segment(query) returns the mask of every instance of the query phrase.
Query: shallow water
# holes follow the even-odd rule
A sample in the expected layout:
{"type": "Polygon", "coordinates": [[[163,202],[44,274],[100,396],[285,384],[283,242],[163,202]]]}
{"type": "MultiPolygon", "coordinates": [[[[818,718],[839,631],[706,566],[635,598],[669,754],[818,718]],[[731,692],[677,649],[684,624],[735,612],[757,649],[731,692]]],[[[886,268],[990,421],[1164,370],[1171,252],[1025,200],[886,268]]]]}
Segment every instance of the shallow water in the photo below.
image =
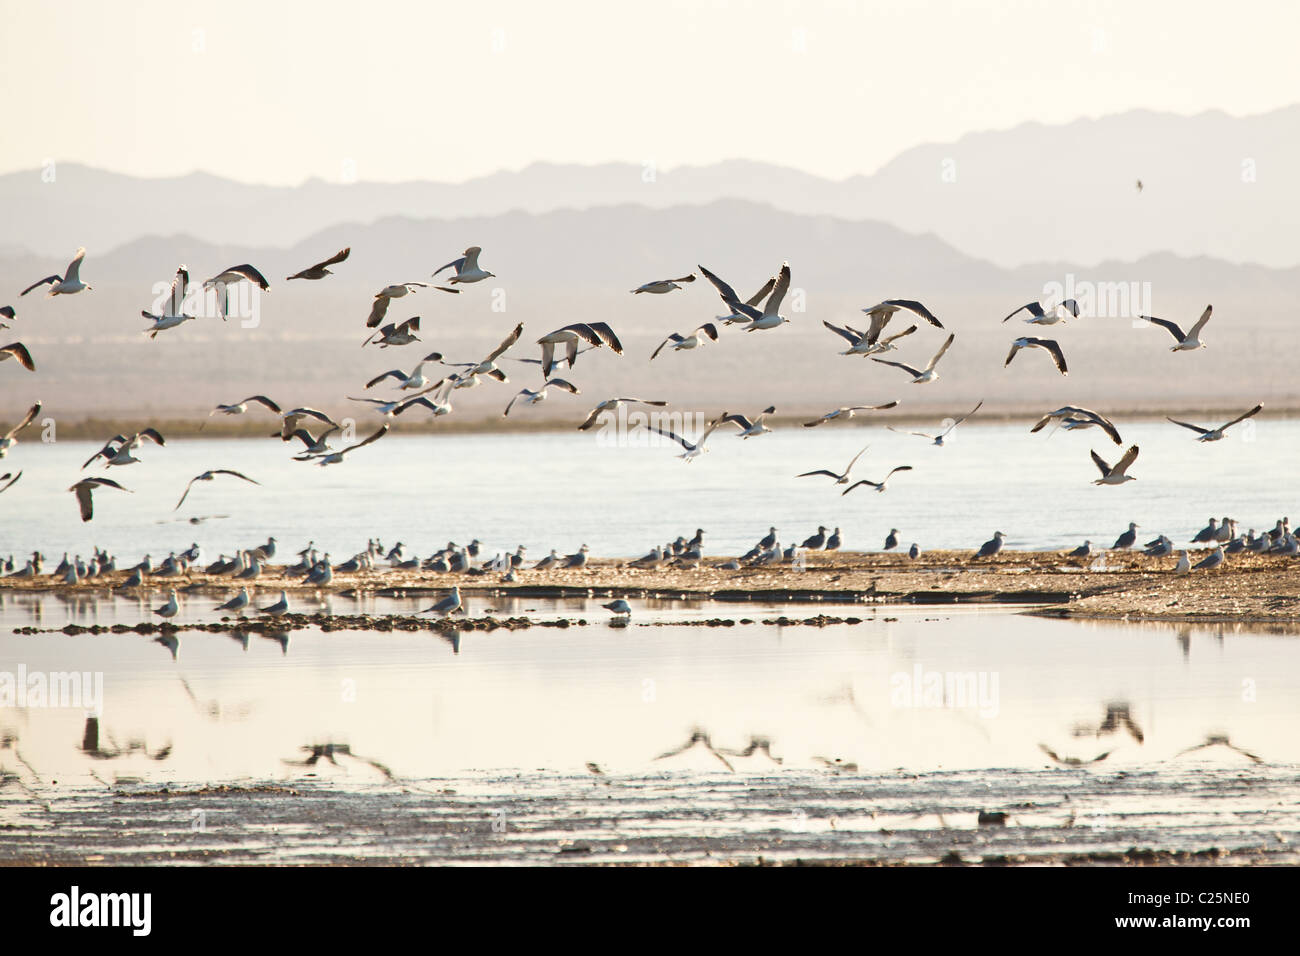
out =
{"type": "Polygon", "coordinates": [[[24,471],[22,480],[0,497],[0,555],[42,549],[56,561],[64,551],[86,554],[97,544],[133,562],[149,551],[155,559],[198,542],[207,560],[278,537],[282,556],[313,541],[340,562],[361,549],[372,535],[424,557],[451,540],[463,544],[480,537],[487,556],[523,544],[538,559],[554,547],[568,554],[586,542],[597,557],[642,555],[654,545],[704,527],[706,554],[742,554],[775,524],[784,543],[800,543],[821,524],[842,527],[846,550],[876,550],[894,526],[904,548],[915,540],[923,549],[974,548],[1002,529],[1011,548],[1072,548],[1086,538],[1107,547],[1131,520],[1140,523],[1144,542],[1163,532],[1181,543],[1225,511],[1261,531],[1296,510],[1294,474],[1300,461],[1300,420],[1253,420],[1230,431],[1224,441],[1204,445],[1167,421],[1124,424],[1122,434],[1143,449],[1132,473],[1140,479],[1120,487],[1094,487],[1090,447],[1112,461],[1122,451],[1095,431],[1028,434],[1028,424],[962,424],[944,448],[886,430],[883,415],[869,427],[830,424],[814,429],[788,427],[750,441],[719,431],[696,462],[677,460],[673,445],[648,446],[643,431],[631,433],[631,447],[612,445],[595,433],[392,435],[328,468],[288,460],[289,446],[275,440],[171,440],[164,449],[145,444],[140,465],[79,470],[97,446],[82,441],[22,441],[3,462],[3,470],[24,471]],[[841,469],[865,444],[870,446],[853,475],[877,480],[895,465],[910,464],[915,470],[895,475],[884,495],[863,486],[845,498],[829,479],[792,477],[817,468],[841,469]],[[133,492],[97,491],[94,521],[82,524],[68,488],[80,475],[107,473],[133,492]],[[189,478],[212,467],[237,469],[262,483],[260,488],[229,477],[196,484],[182,510],[173,510],[189,478]],[[189,517],[224,515],[192,526],[189,517]]]}

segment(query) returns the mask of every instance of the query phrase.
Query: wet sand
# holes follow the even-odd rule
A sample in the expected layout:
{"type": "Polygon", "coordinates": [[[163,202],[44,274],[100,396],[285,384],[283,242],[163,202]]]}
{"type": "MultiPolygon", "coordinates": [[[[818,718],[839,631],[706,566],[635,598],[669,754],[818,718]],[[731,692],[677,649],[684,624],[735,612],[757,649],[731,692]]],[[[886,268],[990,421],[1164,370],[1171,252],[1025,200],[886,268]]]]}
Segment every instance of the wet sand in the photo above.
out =
{"type": "MultiPolygon", "coordinates": [[[[757,601],[796,603],[820,601],[925,604],[983,603],[1033,605],[1033,613],[1068,617],[1205,623],[1228,622],[1287,625],[1300,622],[1300,566],[1294,556],[1234,554],[1219,569],[1173,575],[1174,558],[1147,558],[1139,553],[1105,552],[1103,558],[1070,559],[1062,552],[1007,552],[977,560],[970,551],[924,552],[916,561],[895,553],[819,553],[809,555],[802,572],[787,565],[721,571],[727,557],[710,558],[697,568],[640,569],[624,561],[594,559],[583,569],[517,572],[517,582],[504,582],[499,572],[468,575],[382,569],[350,575],[336,574],[329,588],[314,588],[274,567],[252,582],[194,572],[182,576],[147,578],[150,588],[230,589],[242,585],[300,593],[372,592],[379,595],[412,596],[443,591],[458,584],[466,597],[516,597],[623,596],[717,601],[720,622],[746,615],[736,605],[757,601]]],[[[71,594],[122,586],[126,571],[72,585],[57,583],[49,576],[29,579],[10,577],[0,580],[0,589],[53,590],[71,594]]],[[[344,627],[373,626],[384,616],[353,620],[341,615],[288,615],[284,620],[344,627]]]]}

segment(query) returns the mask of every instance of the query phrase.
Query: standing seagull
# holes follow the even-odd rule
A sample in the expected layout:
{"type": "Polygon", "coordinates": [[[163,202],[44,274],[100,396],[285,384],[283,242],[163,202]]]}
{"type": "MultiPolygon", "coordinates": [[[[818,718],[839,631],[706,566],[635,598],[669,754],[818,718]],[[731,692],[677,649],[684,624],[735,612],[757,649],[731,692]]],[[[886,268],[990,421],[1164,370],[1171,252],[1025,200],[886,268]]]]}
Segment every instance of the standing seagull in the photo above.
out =
{"type": "Polygon", "coordinates": [[[454,586],[450,594],[446,597],[420,613],[436,613],[441,616],[446,617],[458,612],[467,613],[463,606],[459,586],[454,586]]]}
{"type": "Polygon", "coordinates": [[[346,260],[350,254],[350,247],[341,250],[333,256],[306,269],[287,277],[286,282],[296,279],[313,280],[318,280],[334,273],[327,266],[340,263],[346,260]]]}
{"type": "Polygon", "coordinates": [[[1135,461],[1139,452],[1138,446],[1133,445],[1124,454],[1113,467],[1109,465],[1094,451],[1090,452],[1092,459],[1101,473],[1102,477],[1094,481],[1093,485],[1119,485],[1130,480],[1137,480],[1134,476],[1126,475],[1126,471],[1135,461]]]}
{"type": "Polygon", "coordinates": [[[872,406],[853,406],[843,407],[830,411],[814,421],[804,423],[804,427],[816,427],[823,423],[835,420],[842,417],[847,420],[853,418],[856,412],[863,411],[885,410],[898,406],[897,400],[883,404],[872,406]]]}
{"type": "Polygon", "coordinates": [[[22,297],[44,284],[52,284],[47,297],[63,294],[73,294],[93,288],[80,280],[79,270],[87,252],[84,246],[77,250],[74,258],[69,264],[64,276],[54,275],[48,276],[34,283],[21,292],[22,297]]]}
{"type": "Polygon", "coordinates": [[[1064,321],[1067,314],[1075,318],[1079,317],[1079,309],[1076,299],[1067,299],[1049,309],[1044,309],[1040,302],[1035,301],[1022,306],[1002,319],[1003,324],[1022,311],[1028,311],[1031,316],[1025,320],[1028,324],[1051,325],[1064,321]]]}
{"type": "Polygon", "coordinates": [[[705,338],[716,342],[718,338],[718,331],[715,325],[711,323],[706,323],[687,335],[672,333],[655,349],[650,358],[652,362],[664,347],[671,343],[674,350],[687,350],[699,347],[703,342],[705,338]]]}
{"type": "Polygon", "coordinates": [[[923,369],[917,369],[903,363],[885,360],[872,357],[873,361],[903,369],[913,376],[911,384],[924,384],[934,381],[939,377],[935,369],[939,361],[950,347],[955,338],[955,334],[950,334],[944,343],[923,369]]]}
{"type": "Polygon", "coordinates": [[[1178,343],[1169,350],[1176,351],[1194,350],[1204,348],[1205,344],[1199,340],[1199,335],[1211,317],[1212,311],[1212,305],[1208,305],[1197,321],[1186,334],[1175,322],[1144,315],[1140,317],[1169,331],[1178,343]]]}
{"type": "Polygon", "coordinates": [[[983,544],[974,556],[976,558],[981,558],[994,556],[1002,550],[1005,535],[1002,531],[995,531],[993,538],[983,544]]]}
{"type": "MultiPolygon", "coordinates": [[[[960,418],[953,420],[938,434],[933,434],[914,432],[906,433],[919,437],[929,438],[934,446],[943,446],[948,435],[959,425],[975,414],[982,406],[982,399],[970,412],[960,418]]],[[[900,430],[887,426],[889,430],[903,434],[900,430]]]]}
{"type": "Polygon", "coordinates": [[[555,363],[554,355],[557,344],[566,347],[566,358],[569,368],[572,369],[578,352],[578,342],[583,341],[595,348],[605,344],[616,354],[623,355],[623,347],[614,332],[606,323],[600,322],[571,324],[549,333],[538,339],[536,343],[542,346],[541,365],[544,378],[549,378],[555,363]]]}
{"type": "Polygon", "coordinates": [[[130,491],[112,479],[97,477],[83,479],[72,486],[68,490],[74,493],[79,504],[82,521],[87,522],[91,520],[93,515],[92,493],[95,488],[103,486],[129,492],[130,491]]]}
{"type": "Polygon", "coordinates": [[[179,612],[179,607],[176,589],[170,589],[167,602],[161,607],[154,609],[154,613],[167,618],[172,617],[179,612]]]}
{"type": "Polygon", "coordinates": [[[286,591],[281,589],[279,600],[270,606],[257,609],[261,613],[274,616],[283,615],[289,611],[289,604],[286,591]]]}
{"type": "Polygon", "coordinates": [[[22,342],[15,342],[0,348],[0,362],[12,358],[16,360],[20,365],[29,371],[35,371],[34,362],[27,347],[22,342]]]}
{"type": "Polygon", "coordinates": [[[1209,442],[1221,440],[1226,430],[1233,425],[1252,417],[1262,410],[1262,404],[1257,404],[1254,408],[1234,419],[1216,428],[1208,429],[1189,423],[1167,418],[1170,422],[1188,429],[1198,432],[1199,436],[1196,440],[1200,442],[1209,442]]]}
{"type": "Polygon", "coordinates": [[[672,279],[655,280],[644,284],[630,291],[634,294],[646,293],[657,294],[664,294],[680,288],[682,283],[689,283],[695,281],[695,277],[693,273],[680,278],[672,279]]]}
{"type": "Polygon", "coordinates": [[[593,409],[583,423],[578,426],[578,430],[587,430],[591,428],[600,414],[606,411],[615,411],[620,407],[627,404],[640,404],[657,407],[663,407],[667,405],[668,401],[652,400],[645,400],[633,397],[618,397],[602,401],[593,409]]]}
{"type": "Polygon", "coordinates": [[[1210,570],[1220,566],[1224,563],[1225,559],[1224,551],[1222,546],[1218,546],[1209,555],[1193,566],[1193,569],[1201,569],[1210,570]]]}
{"type": "Polygon", "coordinates": [[[224,469],[213,469],[205,472],[191,479],[174,510],[178,510],[186,498],[194,483],[198,481],[210,481],[214,480],[215,476],[221,474],[230,475],[254,484],[260,484],[260,483],[236,471],[224,469]]]}
{"type": "Polygon", "coordinates": [[[877,482],[865,479],[860,480],[849,486],[842,494],[842,496],[847,494],[861,485],[870,485],[878,492],[885,492],[888,480],[894,474],[902,471],[913,470],[911,466],[898,466],[891,470],[881,481],[877,482]]]}
{"type": "Polygon", "coordinates": [[[769,406],[752,420],[741,414],[735,413],[723,416],[721,422],[735,424],[739,430],[739,437],[746,439],[773,431],[764,424],[765,417],[776,412],[775,406],[769,406]]]}
{"type": "Polygon", "coordinates": [[[1139,527],[1138,523],[1130,522],[1127,531],[1122,533],[1116,540],[1112,546],[1112,550],[1125,550],[1130,548],[1136,543],[1136,531],[1139,527]]]}
{"type": "Polygon", "coordinates": [[[478,264],[478,257],[482,250],[480,246],[471,246],[466,249],[461,257],[441,267],[432,274],[435,277],[444,270],[451,268],[455,270],[455,275],[449,280],[449,284],[470,283],[477,282],[489,277],[494,277],[493,273],[481,269],[478,264]]]}
{"type": "Polygon", "coordinates": [[[1004,363],[1004,368],[1008,366],[1021,349],[1031,347],[1043,349],[1051,355],[1060,374],[1068,376],[1068,370],[1063,352],[1056,340],[1044,339],[1032,337],[1020,337],[1015,339],[1004,363]]]}
{"type": "Polygon", "coordinates": [[[16,435],[32,424],[42,407],[38,400],[28,411],[24,418],[0,437],[0,458],[4,458],[11,447],[17,443],[16,435]]]}
{"type": "MultiPolygon", "coordinates": [[[[856,463],[869,446],[863,446],[865,447],[856,454],[845,469],[843,473],[836,473],[832,471],[823,469],[800,474],[794,477],[818,476],[822,475],[834,478],[836,484],[848,484],[850,475],[853,468],[856,463]]],[[[773,529],[773,536],[776,530],[773,529]]]]}
{"type": "Polygon", "coordinates": [[[221,301],[221,311],[223,322],[229,315],[227,288],[231,285],[241,281],[247,281],[256,285],[263,291],[269,291],[269,283],[259,271],[250,264],[245,263],[227,269],[203,283],[203,289],[216,288],[221,301]]]}
{"type": "Polygon", "coordinates": [[[671,431],[657,427],[649,429],[682,445],[685,451],[682,455],[677,456],[689,462],[708,450],[704,447],[708,438],[721,422],[721,418],[709,423],[704,431],[696,441],[692,443],[671,431]]]}

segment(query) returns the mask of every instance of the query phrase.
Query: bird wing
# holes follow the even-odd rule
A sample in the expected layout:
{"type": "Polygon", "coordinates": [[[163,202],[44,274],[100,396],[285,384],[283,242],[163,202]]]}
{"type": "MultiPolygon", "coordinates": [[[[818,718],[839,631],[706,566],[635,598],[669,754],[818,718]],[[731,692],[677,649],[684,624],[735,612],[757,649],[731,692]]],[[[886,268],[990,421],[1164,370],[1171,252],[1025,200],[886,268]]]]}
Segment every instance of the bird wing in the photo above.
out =
{"type": "Polygon", "coordinates": [[[680,436],[671,431],[656,426],[649,429],[661,435],[672,439],[682,445],[685,449],[690,450],[695,447],[697,447],[680,436]]]}
{"type": "Polygon", "coordinates": [[[843,338],[853,346],[860,340],[859,336],[850,331],[846,328],[840,328],[831,324],[827,321],[823,320],[823,325],[843,338]]]}
{"type": "Polygon", "coordinates": [[[834,478],[839,479],[841,476],[831,471],[822,469],[796,475],[795,477],[802,477],[823,475],[834,478]]]}
{"type": "Polygon", "coordinates": [[[868,450],[869,446],[864,446],[864,448],[859,451],[849,463],[845,470],[844,475],[846,477],[850,474],[854,466],[863,454],[868,450]]]}
{"type": "Polygon", "coordinates": [[[753,307],[757,307],[760,302],[771,292],[776,282],[776,277],[774,276],[769,278],[759,291],[752,296],[743,304],[753,307]]]}
{"type": "Polygon", "coordinates": [[[383,437],[390,430],[390,425],[386,423],[378,429],[378,430],[362,441],[346,448],[341,451],[343,453],[363,447],[383,437]]]}
{"type": "Polygon", "coordinates": [[[676,333],[672,333],[655,349],[650,358],[652,362],[665,346],[671,342],[675,343],[679,343],[684,340],[684,337],[676,333]]]}
{"type": "Polygon", "coordinates": [[[869,485],[873,487],[878,487],[878,483],[873,482],[869,480],[863,479],[854,483],[847,489],[841,493],[842,496],[847,494],[858,487],[864,485],[869,485]]]}
{"type": "MultiPolygon", "coordinates": [[[[733,288],[726,282],[703,266],[699,265],[700,272],[714,285],[724,302],[736,312],[738,305],[747,304],[752,306],[757,304],[752,300],[748,303],[741,303],[733,288]]],[[[773,277],[756,298],[761,298],[775,281],[775,277],[773,277]]]]}
{"type": "Polygon", "coordinates": [[[778,274],[772,291],[765,305],[763,315],[774,315],[778,314],[782,301],[786,294],[790,285],[791,277],[791,271],[788,263],[784,263],[778,274]]]}
{"type": "Polygon", "coordinates": [[[261,483],[237,471],[225,469],[216,469],[211,472],[211,474],[224,474],[233,476],[254,484],[259,484],[261,483]]]}
{"type": "Polygon", "coordinates": [[[184,301],[189,284],[189,275],[186,266],[182,265],[178,269],[169,290],[170,310],[171,315],[178,316],[183,314],[184,301]]]}
{"type": "Polygon", "coordinates": [[[943,329],[944,327],[935,315],[919,301],[913,300],[895,299],[893,300],[886,300],[883,304],[905,309],[921,317],[935,327],[943,329]]]}
{"type": "Polygon", "coordinates": [[[34,362],[28,349],[22,342],[15,342],[0,348],[0,356],[7,355],[11,356],[15,359],[26,369],[33,372],[35,368],[34,362]]]}
{"type": "Polygon", "coordinates": [[[545,385],[549,387],[555,387],[576,395],[582,393],[577,386],[566,380],[557,378],[547,380],[545,385]]]}
{"type": "Polygon", "coordinates": [[[83,522],[91,520],[93,516],[93,506],[91,492],[91,486],[86,484],[79,483],[72,488],[79,504],[81,518],[83,522]]]}
{"type": "Polygon", "coordinates": [[[737,425],[742,431],[746,431],[753,427],[753,423],[742,414],[734,413],[735,414],[724,415],[719,422],[726,423],[730,422],[737,425]]]}
{"type": "Polygon", "coordinates": [[[900,362],[885,360],[873,357],[871,360],[884,364],[900,368],[906,371],[914,377],[918,377],[922,374],[922,370],[917,369],[909,365],[900,362]]]}
{"type": "Polygon", "coordinates": [[[79,270],[86,253],[85,247],[81,247],[77,251],[73,259],[68,266],[64,277],[66,281],[79,281],[79,270]]]}
{"type": "Polygon", "coordinates": [[[578,430],[587,430],[592,426],[599,415],[606,410],[605,406],[599,405],[591,411],[587,418],[578,426],[578,430]]]}
{"type": "Polygon", "coordinates": [[[235,273],[241,277],[253,282],[257,284],[261,289],[265,290],[269,288],[269,284],[262,274],[251,264],[246,263],[230,268],[227,272],[235,273]]]}
{"type": "Polygon", "coordinates": [[[1107,477],[1111,472],[1111,467],[1094,451],[1090,451],[1091,457],[1101,473],[1103,478],[1107,477]]]}
{"type": "Polygon", "coordinates": [[[53,284],[62,281],[62,277],[58,275],[50,275],[32,284],[21,292],[19,296],[24,296],[35,289],[46,284],[53,284]]]}
{"type": "Polygon", "coordinates": [[[350,246],[341,250],[331,257],[315,265],[312,269],[317,269],[322,268],[345,261],[350,254],[350,246]]]}
{"type": "Polygon", "coordinates": [[[955,339],[955,334],[950,334],[938,351],[926,366],[925,371],[932,371],[939,361],[950,347],[955,339]]]}
{"type": "Polygon", "coordinates": [[[185,500],[195,481],[199,480],[199,477],[194,477],[188,482],[185,490],[174,509],[173,510],[178,510],[185,500]]]}
{"type": "Polygon", "coordinates": [[[602,322],[593,322],[586,326],[596,333],[599,341],[587,340],[593,345],[605,344],[616,354],[623,355],[623,346],[609,325],[602,322]]]}
{"type": "Polygon", "coordinates": [[[148,438],[160,446],[165,446],[165,438],[155,429],[151,427],[144,429],[137,434],[136,438],[148,438]]]}
{"type": "Polygon", "coordinates": [[[373,328],[378,326],[385,316],[389,304],[392,299],[381,295],[376,297],[372,305],[371,311],[366,323],[366,328],[373,328]]]}
{"type": "Polygon", "coordinates": [[[1068,374],[1068,370],[1065,358],[1062,350],[1057,340],[1039,339],[1031,339],[1031,344],[1044,349],[1051,354],[1058,369],[1062,375],[1068,374]]]}
{"type": "Polygon", "coordinates": [[[1201,331],[1211,318],[1212,310],[1212,305],[1208,305],[1197,321],[1193,326],[1190,334],[1194,337],[1198,336],[1201,331]]]}
{"type": "Polygon", "coordinates": [[[1177,341],[1182,342],[1186,336],[1181,328],[1175,323],[1171,321],[1157,318],[1152,316],[1141,315],[1139,317],[1166,329],[1174,336],[1177,341]]]}
{"type": "MultiPolygon", "coordinates": [[[[1252,417],[1262,410],[1262,404],[1257,404],[1255,407],[1242,415],[1221,426],[1221,430],[1225,430],[1235,424],[1252,417]]],[[[37,412],[39,409],[39,404],[34,408],[37,412]]],[[[29,413],[29,421],[32,414],[33,413],[29,413]]]]}
{"type": "Polygon", "coordinates": [[[913,466],[897,466],[889,472],[881,483],[884,484],[894,474],[902,471],[913,470],[913,466]]]}
{"type": "Polygon", "coordinates": [[[528,389],[523,389],[514,396],[508,404],[503,412],[503,417],[506,417],[517,400],[525,395],[529,396],[533,396],[538,393],[528,389]]]}
{"type": "Polygon", "coordinates": [[[11,438],[30,425],[40,412],[42,406],[40,402],[36,402],[29,410],[22,421],[9,430],[5,436],[7,438],[11,438]]]}
{"type": "Polygon", "coordinates": [[[554,364],[554,343],[547,341],[541,343],[542,350],[541,363],[544,378],[548,377],[554,364]]]}
{"type": "Polygon", "coordinates": [[[521,322],[515,328],[500,344],[496,349],[487,356],[484,362],[491,362],[498,358],[509,348],[518,341],[522,333],[523,323],[521,322]]]}
{"type": "Polygon", "coordinates": [[[1208,434],[1211,430],[1191,423],[1175,420],[1171,418],[1167,418],[1170,422],[1196,432],[1203,435],[1208,434]]]}
{"type": "Polygon", "coordinates": [[[1059,306],[1066,309],[1073,317],[1078,318],[1080,311],[1079,306],[1076,300],[1072,298],[1063,301],[1059,306]]]}
{"type": "Polygon", "coordinates": [[[983,401],[982,399],[970,412],[955,420],[948,430],[950,431],[970,418],[982,407],[983,401]]]}
{"type": "Polygon", "coordinates": [[[1022,311],[1028,310],[1036,317],[1042,316],[1042,310],[1038,302],[1032,302],[1018,308],[1006,316],[1002,321],[1004,323],[1022,311]]]}
{"type": "Polygon", "coordinates": [[[914,324],[903,331],[879,340],[883,344],[888,344],[896,340],[912,334],[916,332],[918,327],[914,324]]]}
{"type": "Polygon", "coordinates": [[[1128,449],[1120,460],[1114,465],[1114,470],[1122,474],[1126,472],[1127,468],[1131,466],[1138,456],[1139,452],[1139,446],[1133,445],[1128,449]]]}
{"type": "Polygon", "coordinates": [[[696,334],[702,332],[711,340],[716,342],[718,338],[718,331],[716,326],[712,323],[707,323],[695,330],[696,334]]]}
{"type": "Polygon", "coordinates": [[[278,414],[281,412],[281,407],[265,395],[253,395],[243,400],[240,404],[251,402],[256,402],[262,405],[272,412],[278,414]]]}
{"type": "Polygon", "coordinates": [[[466,262],[466,256],[461,257],[437,269],[432,275],[436,276],[443,271],[449,268],[454,268],[458,274],[466,262]]]}

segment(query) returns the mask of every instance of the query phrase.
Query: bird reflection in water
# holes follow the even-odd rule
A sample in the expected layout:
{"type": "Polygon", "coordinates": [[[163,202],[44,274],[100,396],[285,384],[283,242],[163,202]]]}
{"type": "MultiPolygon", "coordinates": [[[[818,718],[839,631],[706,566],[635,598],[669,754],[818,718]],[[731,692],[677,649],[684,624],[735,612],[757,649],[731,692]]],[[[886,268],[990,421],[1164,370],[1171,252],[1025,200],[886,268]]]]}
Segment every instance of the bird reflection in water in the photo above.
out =
{"type": "Polygon", "coordinates": [[[387,779],[395,781],[396,779],[392,771],[384,764],[376,760],[353,753],[348,744],[328,743],[307,745],[299,748],[308,755],[300,760],[282,758],[284,763],[291,766],[314,767],[322,760],[326,760],[332,765],[341,769],[347,769],[337,760],[339,756],[347,757],[365,764],[381,772],[387,779]]]}
{"type": "Polygon", "coordinates": [[[734,767],[713,745],[709,734],[701,728],[697,727],[692,729],[690,737],[683,745],[661,754],[653,759],[660,760],[678,755],[697,746],[701,746],[715,757],[730,771],[734,771],[734,767]]]}
{"type": "Polygon", "coordinates": [[[171,741],[157,751],[150,751],[143,739],[130,739],[124,747],[119,747],[110,735],[106,735],[109,741],[110,747],[102,747],[100,741],[100,722],[98,717],[90,716],[86,719],[81,743],[78,749],[89,757],[99,760],[112,760],[140,753],[152,761],[164,761],[171,755],[173,748],[171,741]]]}
{"type": "Polygon", "coordinates": [[[1254,763],[1263,763],[1263,759],[1253,753],[1231,743],[1228,735],[1221,733],[1212,733],[1207,735],[1203,743],[1186,749],[1175,755],[1175,759],[1186,754],[1214,747],[1224,747],[1246,757],[1254,763]]]}

